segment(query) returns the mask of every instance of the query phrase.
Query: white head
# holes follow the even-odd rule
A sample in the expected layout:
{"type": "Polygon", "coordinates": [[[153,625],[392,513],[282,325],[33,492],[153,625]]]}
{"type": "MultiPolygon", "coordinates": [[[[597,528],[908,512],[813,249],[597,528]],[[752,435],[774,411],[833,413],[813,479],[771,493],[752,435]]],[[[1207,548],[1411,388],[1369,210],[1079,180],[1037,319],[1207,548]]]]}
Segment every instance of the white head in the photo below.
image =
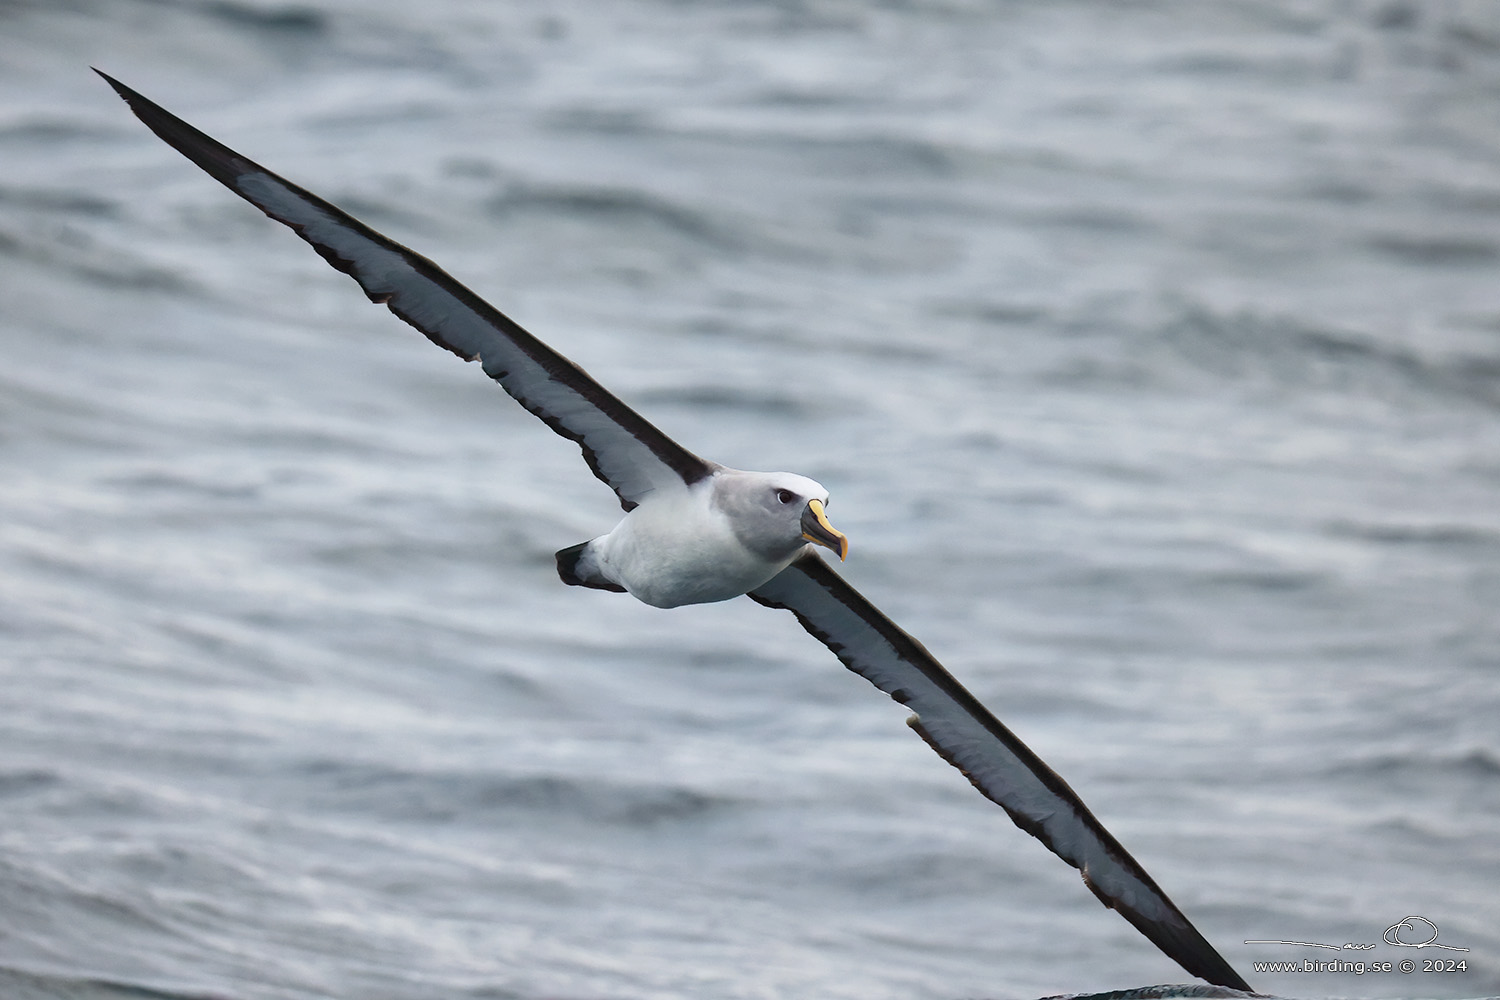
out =
{"type": "Polygon", "coordinates": [[[785,472],[765,473],[723,469],[715,475],[713,486],[713,504],[728,516],[736,536],[749,551],[772,561],[788,559],[808,542],[826,546],[845,559],[848,549],[848,540],[829,523],[824,510],[828,503],[828,492],[822,485],[806,477],[785,472]]]}

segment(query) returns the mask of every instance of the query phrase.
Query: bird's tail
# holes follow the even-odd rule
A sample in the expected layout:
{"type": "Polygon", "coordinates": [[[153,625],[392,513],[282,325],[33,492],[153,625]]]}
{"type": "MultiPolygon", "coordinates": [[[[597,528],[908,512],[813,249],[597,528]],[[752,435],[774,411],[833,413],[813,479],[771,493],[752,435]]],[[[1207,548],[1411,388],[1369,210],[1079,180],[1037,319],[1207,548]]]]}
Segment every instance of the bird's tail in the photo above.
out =
{"type": "Polygon", "coordinates": [[[626,592],[625,588],[603,577],[598,570],[589,548],[592,542],[585,542],[557,551],[556,556],[557,569],[560,578],[565,584],[622,593],[626,592]]]}

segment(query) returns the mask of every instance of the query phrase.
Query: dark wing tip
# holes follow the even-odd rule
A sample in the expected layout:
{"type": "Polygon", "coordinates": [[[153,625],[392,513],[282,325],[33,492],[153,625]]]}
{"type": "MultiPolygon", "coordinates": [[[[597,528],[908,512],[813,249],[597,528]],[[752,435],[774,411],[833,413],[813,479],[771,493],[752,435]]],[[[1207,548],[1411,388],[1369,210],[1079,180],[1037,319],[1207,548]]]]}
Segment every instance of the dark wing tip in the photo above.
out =
{"type": "Polygon", "coordinates": [[[127,104],[131,111],[155,134],[217,180],[234,190],[234,180],[248,171],[265,171],[260,166],[235,152],[102,71],[94,68],[95,72],[107,82],[127,104]]]}
{"type": "Polygon", "coordinates": [[[1255,991],[1184,916],[1180,923],[1146,917],[1131,907],[1107,900],[1101,895],[1105,905],[1115,910],[1163,952],[1190,973],[1212,984],[1250,993],[1255,991]]]}
{"type": "Polygon", "coordinates": [[[118,80],[96,67],[90,67],[93,71],[109,84],[115,91],[131,108],[139,117],[143,108],[152,109],[162,113],[166,113],[151,101],[118,80]]]}

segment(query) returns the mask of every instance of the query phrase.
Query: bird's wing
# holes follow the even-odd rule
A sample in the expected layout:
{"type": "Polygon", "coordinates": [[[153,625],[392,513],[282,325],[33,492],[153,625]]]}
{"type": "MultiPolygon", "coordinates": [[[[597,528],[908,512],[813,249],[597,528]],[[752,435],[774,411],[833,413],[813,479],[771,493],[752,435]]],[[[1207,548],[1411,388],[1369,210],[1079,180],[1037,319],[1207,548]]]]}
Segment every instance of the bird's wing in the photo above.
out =
{"type": "Polygon", "coordinates": [[[434,342],[466,360],[475,361],[512,396],[557,433],[578,443],[591,470],[615,491],[627,511],[653,490],[693,483],[709,475],[714,466],[690,453],[597,383],[579,367],[556,352],[421,255],[386,238],[325,201],[238,154],[107,75],[100,73],[153,132],[235,193],[296,232],[333,266],[354,278],[372,301],[383,304],[434,342]]]}
{"type": "Polygon", "coordinates": [[[749,596],[763,605],[790,610],[807,631],[828,646],[846,666],[914,712],[907,723],[944,758],[962,771],[980,792],[1004,808],[1016,824],[1081,872],[1085,883],[1106,906],[1115,909],[1186,971],[1217,985],[1248,991],[1249,987],[1189,922],[1141,866],[1100,823],[1066,783],[977,700],[918,642],[886,617],[815,554],[809,552],[749,596]]]}

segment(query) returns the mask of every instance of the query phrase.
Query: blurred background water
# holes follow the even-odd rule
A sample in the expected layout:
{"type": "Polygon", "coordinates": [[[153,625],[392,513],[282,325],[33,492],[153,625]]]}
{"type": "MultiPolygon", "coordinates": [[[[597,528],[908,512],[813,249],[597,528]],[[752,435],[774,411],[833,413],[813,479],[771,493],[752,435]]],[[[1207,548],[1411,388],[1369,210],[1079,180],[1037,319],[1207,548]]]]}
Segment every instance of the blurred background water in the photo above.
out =
{"type": "Polygon", "coordinates": [[[1500,993],[1500,130],[1500,5],[1477,2],[840,0],[510,0],[0,0],[0,994],[9,997],[439,998],[1030,998],[1188,978],[901,725],[904,715],[782,616],[743,601],[667,612],[557,582],[550,553],[611,527],[619,511],[576,454],[479,375],[364,300],[353,284],[151,136],[87,67],[96,64],[206,130],[434,258],[701,454],[743,468],[788,468],[822,480],[854,548],[844,571],[1056,767],[1254,987],[1288,995],[1461,997],[1500,993]],[[1328,957],[1244,939],[1370,942],[1408,913],[1434,920],[1467,973],[1257,974],[1253,961],[1328,957]]]}

